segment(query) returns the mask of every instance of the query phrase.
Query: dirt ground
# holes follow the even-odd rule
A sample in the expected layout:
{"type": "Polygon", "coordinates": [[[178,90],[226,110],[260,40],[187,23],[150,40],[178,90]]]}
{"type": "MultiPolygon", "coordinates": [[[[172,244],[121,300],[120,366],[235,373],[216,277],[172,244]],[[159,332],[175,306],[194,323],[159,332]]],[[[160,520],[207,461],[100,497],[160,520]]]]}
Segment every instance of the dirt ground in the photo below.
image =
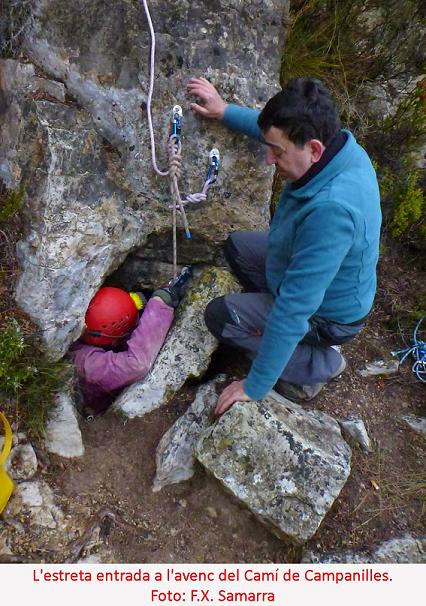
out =
{"type": "MultiPolygon", "coordinates": [[[[192,480],[165,488],[156,494],[150,490],[155,471],[155,449],[162,435],[185,410],[194,397],[198,385],[186,386],[168,406],[153,412],[140,419],[126,420],[111,411],[96,419],[94,423],[81,423],[86,455],[77,460],[66,460],[38,450],[42,473],[60,500],[64,512],[74,516],[81,511],[76,539],[82,538],[84,527],[89,528],[98,511],[107,511],[116,515],[115,522],[107,518],[96,546],[82,550],[83,555],[106,549],[113,562],[298,562],[302,551],[278,539],[259,523],[252,514],[240,506],[199,465],[192,480]]],[[[352,468],[348,481],[314,537],[304,548],[327,552],[335,549],[368,547],[383,540],[408,533],[418,537],[426,532],[426,490],[425,463],[426,441],[401,421],[401,415],[407,413],[426,417],[426,386],[414,378],[408,360],[395,376],[363,378],[356,373],[369,361],[391,358],[390,351],[403,347],[402,337],[395,331],[394,319],[401,318],[407,341],[411,338],[414,318],[426,298],[426,272],[407,256],[392,256],[388,251],[381,259],[377,300],[365,330],[342,350],[349,364],[343,375],[326,387],[309,406],[338,417],[354,414],[362,416],[375,450],[367,456],[357,447],[353,447],[352,468]]],[[[226,371],[230,380],[244,376],[249,363],[224,346],[215,353],[205,381],[221,371],[226,371]]],[[[70,545],[59,545],[47,553],[35,546],[29,534],[14,553],[32,561],[64,561],[70,545]]],[[[421,338],[426,336],[426,323],[421,338]]]]}

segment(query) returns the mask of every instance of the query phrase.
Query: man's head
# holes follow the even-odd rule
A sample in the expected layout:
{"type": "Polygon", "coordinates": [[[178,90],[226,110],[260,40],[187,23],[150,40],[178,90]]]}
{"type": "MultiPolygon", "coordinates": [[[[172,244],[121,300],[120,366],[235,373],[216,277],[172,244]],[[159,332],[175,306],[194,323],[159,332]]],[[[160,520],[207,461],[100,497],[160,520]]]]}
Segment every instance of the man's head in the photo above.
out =
{"type": "Polygon", "coordinates": [[[275,164],[282,176],[289,181],[295,181],[303,176],[313,164],[319,161],[324,151],[341,127],[337,110],[326,87],[318,80],[302,78],[296,78],[289,81],[282,90],[268,101],[258,118],[258,124],[268,145],[267,158],[267,164],[275,164]]]}

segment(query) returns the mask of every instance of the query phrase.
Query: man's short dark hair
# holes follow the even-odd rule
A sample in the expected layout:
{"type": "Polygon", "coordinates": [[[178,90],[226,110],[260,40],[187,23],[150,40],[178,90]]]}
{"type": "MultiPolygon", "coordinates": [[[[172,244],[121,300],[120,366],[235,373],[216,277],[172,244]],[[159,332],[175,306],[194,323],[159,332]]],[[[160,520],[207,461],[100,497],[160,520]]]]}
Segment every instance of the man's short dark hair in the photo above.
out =
{"type": "Polygon", "coordinates": [[[322,82],[315,79],[295,78],[288,81],[284,88],[267,102],[258,119],[258,125],[265,134],[272,126],[281,129],[295,145],[302,146],[312,139],[318,139],[327,147],[333,138],[341,127],[337,109],[328,90],[322,82]]]}

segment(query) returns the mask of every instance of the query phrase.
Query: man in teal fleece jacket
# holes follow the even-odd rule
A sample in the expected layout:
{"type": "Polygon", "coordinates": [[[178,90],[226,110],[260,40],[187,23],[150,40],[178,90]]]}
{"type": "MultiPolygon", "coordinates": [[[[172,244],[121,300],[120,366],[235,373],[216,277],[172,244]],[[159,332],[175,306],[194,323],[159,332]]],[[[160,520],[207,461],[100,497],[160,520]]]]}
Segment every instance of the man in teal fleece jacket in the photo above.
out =
{"type": "Polygon", "coordinates": [[[226,103],[212,85],[204,78],[192,78],[188,86],[188,93],[201,99],[201,103],[192,103],[191,108],[202,117],[221,119],[228,128],[261,141],[267,145],[267,164],[274,165],[286,181],[268,233],[236,232],[229,237],[225,249],[227,259],[248,292],[225,296],[210,302],[205,315],[207,326],[221,340],[243,349],[253,360],[248,376],[242,381],[234,381],[220,395],[216,409],[219,415],[235,402],[262,399],[272,388],[291,399],[308,400],[315,396],[326,382],[340,374],[345,369],[345,361],[336,347],[354,337],[362,328],[373,303],[375,292],[381,218],[379,192],[375,171],[368,156],[349,131],[341,129],[337,111],[325,86],[317,80],[298,78],[292,80],[268,102],[262,112],[226,103]]]}

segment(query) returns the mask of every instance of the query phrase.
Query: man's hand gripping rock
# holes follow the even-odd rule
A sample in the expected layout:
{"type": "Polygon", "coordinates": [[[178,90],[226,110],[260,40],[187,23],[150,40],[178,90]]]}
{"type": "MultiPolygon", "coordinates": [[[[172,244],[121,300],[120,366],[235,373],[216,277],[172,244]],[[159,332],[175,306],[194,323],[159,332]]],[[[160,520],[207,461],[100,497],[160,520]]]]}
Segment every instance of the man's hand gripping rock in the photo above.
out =
{"type": "Polygon", "coordinates": [[[195,103],[190,104],[191,109],[196,113],[205,118],[209,118],[221,120],[223,119],[227,104],[221,97],[216,89],[209,81],[202,77],[198,78],[191,78],[187,86],[187,91],[189,95],[197,97],[202,101],[202,105],[195,103]]]}

